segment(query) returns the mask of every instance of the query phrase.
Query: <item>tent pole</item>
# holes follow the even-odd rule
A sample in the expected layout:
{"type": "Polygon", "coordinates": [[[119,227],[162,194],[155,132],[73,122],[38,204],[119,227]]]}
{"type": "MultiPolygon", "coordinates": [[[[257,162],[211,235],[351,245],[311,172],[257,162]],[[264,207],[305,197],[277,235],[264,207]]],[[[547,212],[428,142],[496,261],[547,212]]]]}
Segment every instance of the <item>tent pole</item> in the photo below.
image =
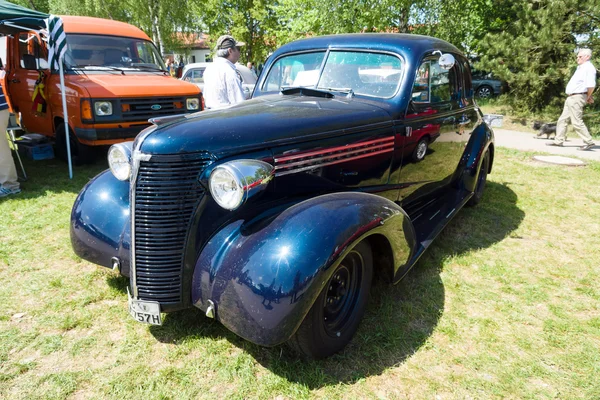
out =
{"type": "Polygon", "coordinates": [[[72,179],[73,177],[71,154],[69,135],[68,117],[66,97],[64,81],[63,57],[60,55],[59,62],[60,82],[63,111],[64,117],[65,137],[67,153],[69,172],[69,178],[72,179]]]}

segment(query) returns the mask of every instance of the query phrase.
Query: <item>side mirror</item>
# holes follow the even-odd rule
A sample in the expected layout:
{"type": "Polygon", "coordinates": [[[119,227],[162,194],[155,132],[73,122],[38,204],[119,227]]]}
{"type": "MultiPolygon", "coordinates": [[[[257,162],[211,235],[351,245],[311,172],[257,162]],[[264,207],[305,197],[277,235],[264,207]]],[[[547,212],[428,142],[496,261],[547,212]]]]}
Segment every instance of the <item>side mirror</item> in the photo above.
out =
{"type": "Polygon", "coordinates": [[[438,50],[433,52],[433,54],[439,53],[440,55],[440,59],[439,57],[438,63],[440,67],[441,68],[445,70],[450,70],[455,64],[455,59],[453,55],[446,53],[447,54],[442,54],[442,52],[438,50]]]}

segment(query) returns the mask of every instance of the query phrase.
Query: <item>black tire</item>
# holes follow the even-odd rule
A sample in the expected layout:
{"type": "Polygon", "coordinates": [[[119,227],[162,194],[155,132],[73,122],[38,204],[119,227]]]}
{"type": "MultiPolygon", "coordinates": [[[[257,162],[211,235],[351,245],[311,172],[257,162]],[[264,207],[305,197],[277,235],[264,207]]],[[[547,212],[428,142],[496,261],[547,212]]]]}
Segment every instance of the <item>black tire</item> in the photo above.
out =
{"type": "Polygon", "coordinates": [[[373,275],[373,261],[371,247],[367,242],[363,241],[353,248],[333,272],[331,277],[313,305],[300,326],[288,343],[292,348],[306,358],[315,359],[321,359],[332,355],[342,350],[350,341],[354,335],[364,314],[373,275]]]}
{"type": "Polygon", "coordinates": [[[473,196],[469,200],[466,205],[471,207],[477,205],[481,201],[486,184],[489,167],[490,160],[489,149],[485,154],[480,166],[477,178],[477,182],[473,196]]]}
{"type": "MultiPolygon", "coordinates": [[[[94,147],[85,145],[79,142],[75,136],[73,131],[70,128],[69,133],[69,141],[72,161],[74,165],[81,165],[95,162],[96,154],[94,147]]],[[[56,157],[61,160],[67,162],[68,162],[65,129],[63,123],[56,128],[55,151],[56,157]]]]}
{"type": "Polygon", "coordinates": [[[412,158],[413,162],[419,162],[423,160],[424,159],[428,149],[429,139],[425,137],[420,139],[412,153],[412,158]]]}
{"type": "Polygon", "coordinates": [[[483,86],[478,87],[476,91],[476,97],[482,99],[487,99],[491,98],[494,94],[493,88],[491,86],[485,85],[481,85],[483,86]]]}

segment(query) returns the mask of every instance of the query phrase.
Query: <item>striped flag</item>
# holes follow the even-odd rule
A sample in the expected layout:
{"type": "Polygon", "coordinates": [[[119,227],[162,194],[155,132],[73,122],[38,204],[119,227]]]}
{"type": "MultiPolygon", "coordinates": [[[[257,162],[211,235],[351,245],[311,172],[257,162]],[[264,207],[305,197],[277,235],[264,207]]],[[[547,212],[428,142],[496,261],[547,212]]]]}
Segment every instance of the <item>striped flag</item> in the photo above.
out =
{"type": "Polygon", "coordinates": [[[67,48],[66,37],[63,28],[63,24],[61,18],[51,14],[47,21],[49,35],[48,46],[50,67],[55,70],[59,70],[59,60],[65,53],[67,48]]]}

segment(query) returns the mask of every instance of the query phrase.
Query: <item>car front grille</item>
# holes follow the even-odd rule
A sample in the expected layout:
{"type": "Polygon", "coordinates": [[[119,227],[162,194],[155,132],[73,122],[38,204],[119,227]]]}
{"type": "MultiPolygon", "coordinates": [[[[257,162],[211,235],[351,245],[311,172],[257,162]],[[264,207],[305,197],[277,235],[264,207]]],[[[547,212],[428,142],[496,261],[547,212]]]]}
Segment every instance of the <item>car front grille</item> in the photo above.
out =
{"type": "Polygon", "coordinates": [[[158,117],[181,114],[188,112],[186,109],[186,97],[160,97],[156,98],[121,99],[122,115],[123,121],[138,121],[158,117]]]}
{"type": "Polygon", "coordinates": [[[183,302],[182,282],[184,255],[186,239],[192,215],[204,195],[204,190],[198,180],[199,175],[211,161],[210,156],[206,153],[188,155],[153,155],[150,161],[141,161],[135,185],[134,202],[134,268],[138,299],[157,301],[163,305],[175,305],[183,302]]]}

